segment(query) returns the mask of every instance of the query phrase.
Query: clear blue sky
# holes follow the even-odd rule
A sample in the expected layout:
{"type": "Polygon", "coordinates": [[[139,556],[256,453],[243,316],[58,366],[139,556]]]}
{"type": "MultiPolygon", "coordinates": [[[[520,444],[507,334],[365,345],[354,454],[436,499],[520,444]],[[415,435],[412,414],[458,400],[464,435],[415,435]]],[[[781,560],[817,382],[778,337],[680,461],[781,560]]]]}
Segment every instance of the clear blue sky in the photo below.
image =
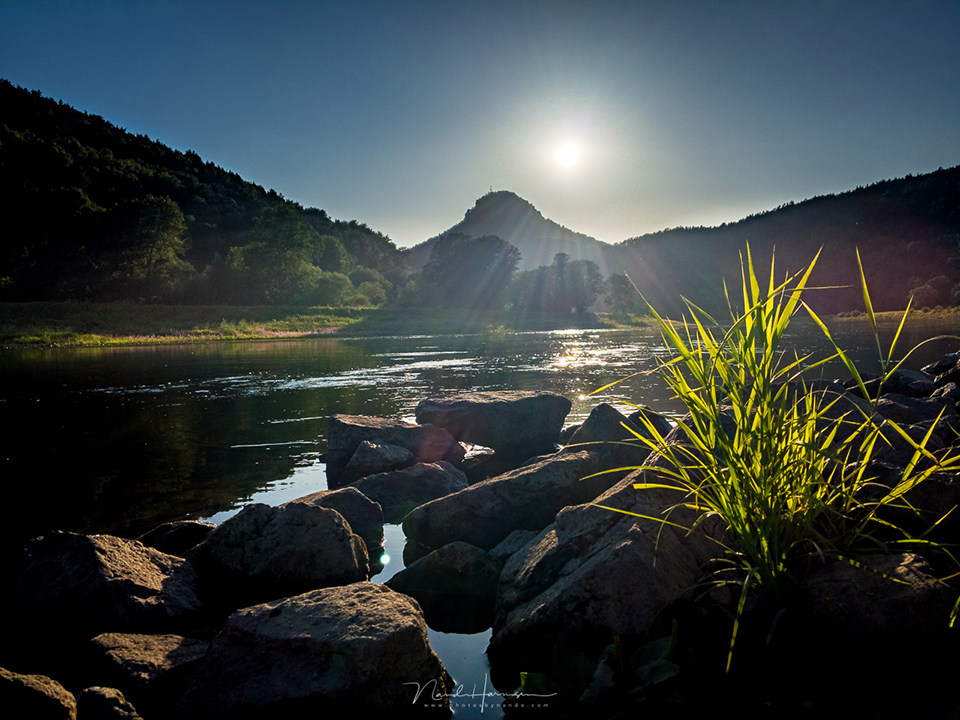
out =
{"type": "Polygon", "coordinates": [[[321,207],[335,218],[360,220],[407,246],[449,228],[489,188],[513,190],[560,224],[611,242],[672,226],[720,224],[791,201],[960,163],[960,1],[716,0],[554,1],[222,2],[0,0],[0,77],[209,160],[308,207],[321,207]],[[567,142],[578,148],[571,165],[561,164],[555,154],[567,142]]]}

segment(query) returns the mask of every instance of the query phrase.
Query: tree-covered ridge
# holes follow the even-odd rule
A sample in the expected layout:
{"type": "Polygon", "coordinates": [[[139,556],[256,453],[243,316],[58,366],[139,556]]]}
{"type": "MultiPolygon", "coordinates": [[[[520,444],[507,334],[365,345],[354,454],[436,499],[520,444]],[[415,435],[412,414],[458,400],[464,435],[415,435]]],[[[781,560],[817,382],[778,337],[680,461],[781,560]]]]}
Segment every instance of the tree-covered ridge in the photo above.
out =
{"type": "Polygon", "coordinates": [[[385,236],[356,221],[333,220],[322,210],[303,207],[202,159],[193,151],[179,152],[143,135],[134,135],[102,119],[0,80],[0,207],[8,227],[0,253],[0,297],[7,299],[128,299],[203,302],[345,304],[376,304],[395,294],[408,272],[406,254],[385,236]]]}

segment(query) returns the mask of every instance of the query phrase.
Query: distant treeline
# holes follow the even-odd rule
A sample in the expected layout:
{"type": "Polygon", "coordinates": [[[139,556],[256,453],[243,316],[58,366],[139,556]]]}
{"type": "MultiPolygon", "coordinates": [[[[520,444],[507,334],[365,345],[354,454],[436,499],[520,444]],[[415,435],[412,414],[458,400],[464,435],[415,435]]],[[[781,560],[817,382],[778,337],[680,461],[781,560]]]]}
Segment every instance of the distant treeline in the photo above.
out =
{"type": "Polygon", "coordinates": [[[202,159],[192,151],[182,152],[0,79],[0,208],[5,226],[0,252],[0,300],[127,301],[194,304],[451,307],[483,311],[571,313],[598,307],[623,315],[643,309],[634,284],[652,304],[670,313],[679,309],[681,295],[712,309],[724,305],[723,280],[739,278],[739,258],[747,243],[764,265],[776,249],[779,271],[800,269],[823,247],[815,283],[835,289],[819,291],[814,300],[828,311],[860,309],[854,249],[861,250],[877,309],[899,309],[911,296],[918,305],[954,305],[960,293],[960,167],[880,183],[843,194],[814,198],[716,228],[677,228],[609,245],[559,227],[511,192],[497,192],[481,198],[462,223],[413,250],[399,249],[389,238],[359,222],[332,219],[324,210],[303,207],[202,159]]]}

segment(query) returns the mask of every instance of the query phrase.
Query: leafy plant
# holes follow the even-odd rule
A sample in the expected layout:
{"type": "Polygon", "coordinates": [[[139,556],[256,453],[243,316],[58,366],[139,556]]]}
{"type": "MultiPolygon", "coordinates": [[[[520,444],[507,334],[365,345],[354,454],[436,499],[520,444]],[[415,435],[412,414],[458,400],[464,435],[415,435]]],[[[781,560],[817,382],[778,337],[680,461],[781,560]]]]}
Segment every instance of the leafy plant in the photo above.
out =
{"type": "MultiPolygon", "coordinates": [[[[869,398],[863,377],[847,355],[833,340],[825,324],[801,299],[816,263],[777,284],[772,260],[768,285],[762,289],[748,249],[742,265],[742,312],[736,311],[727,291],[730,320],[722,325],[696,305],[687,302],[688,315],[680,325],[668,321],[651,308],[670,356],[659,368],[669,387],[685,405],[689,415],[677,425],[678,442],[670,442],[651,422],[641,417],[647,436],[636,436],[659,456],[657,462],[642,467],[652,473],[652,480],[635,484],[636,489],[671,488],[683,490],[683,499],[662,517],[651,518],[671,525],[671,511],[682,506],[698,512],[699,523],[716,516],[726,528],[721,542],[726,562],[738,569],[743,581],[727,668],[748,592],[754,589],[785,607],[814,567],[832,559],[849,559],[856,553],[928,548],[934,545],[923,536],[915,536],[891,522],[889,510],[915,512],[907,493],[933,474],[960,466],[957,454],[935,455],[927,448],[933,429],[917,442],[900,427],[875,415],[875,404],[856,401],[808,379],[827,362],[838,359],[847,368],[864,398],[869,398]],[[791,320],[802,311],[811,317],[831,344],[832,354],[819,360],[786,351],[783,338],[791,320]],[[870,462],[882,446],[893,442],[906,443],[913,455],[894,484],[883,484],[870,473],[870,462]]],[[[881,352],[881,386],[906,359],[895,361],[896,346],[910,309],[903,316],[887,353],[882,349],[862,267],[859,271],[867,313],[881,352]]]]}

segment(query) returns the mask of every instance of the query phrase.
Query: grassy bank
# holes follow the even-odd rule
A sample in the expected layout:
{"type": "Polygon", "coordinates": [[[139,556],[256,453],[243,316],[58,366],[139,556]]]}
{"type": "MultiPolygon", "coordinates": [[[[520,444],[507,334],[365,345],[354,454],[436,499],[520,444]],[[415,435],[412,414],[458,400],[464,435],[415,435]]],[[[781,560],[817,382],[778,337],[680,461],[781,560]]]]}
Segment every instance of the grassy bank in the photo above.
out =
{"type": "Polygon", "coordinates": [[[0,341],[3,345],[90,346],[196,342],[214,340],[236,340],[307,336],[327,334],[350,326],[372,310],[366,309],[310,307],[171,306],[118,303],[103,304],[38,302],[38,303],[0,303],[0,341]]]}
{"type": "Polygon", "coordinates": [[[356,336],[476,333],[575,328],[619,327],[643,324],[647,318],[632,317],[620,322],[605,314],[562,315],[550,313],[522,314],[465,313],[459,310],[393,310],[364,308],[241,306],[177,306],[157,305],[36,302],[38,303],[0,303],[0,343],[4,346],[40,346],[63,347],[150,344],[302,337],[333,334],[356,336]]]}

